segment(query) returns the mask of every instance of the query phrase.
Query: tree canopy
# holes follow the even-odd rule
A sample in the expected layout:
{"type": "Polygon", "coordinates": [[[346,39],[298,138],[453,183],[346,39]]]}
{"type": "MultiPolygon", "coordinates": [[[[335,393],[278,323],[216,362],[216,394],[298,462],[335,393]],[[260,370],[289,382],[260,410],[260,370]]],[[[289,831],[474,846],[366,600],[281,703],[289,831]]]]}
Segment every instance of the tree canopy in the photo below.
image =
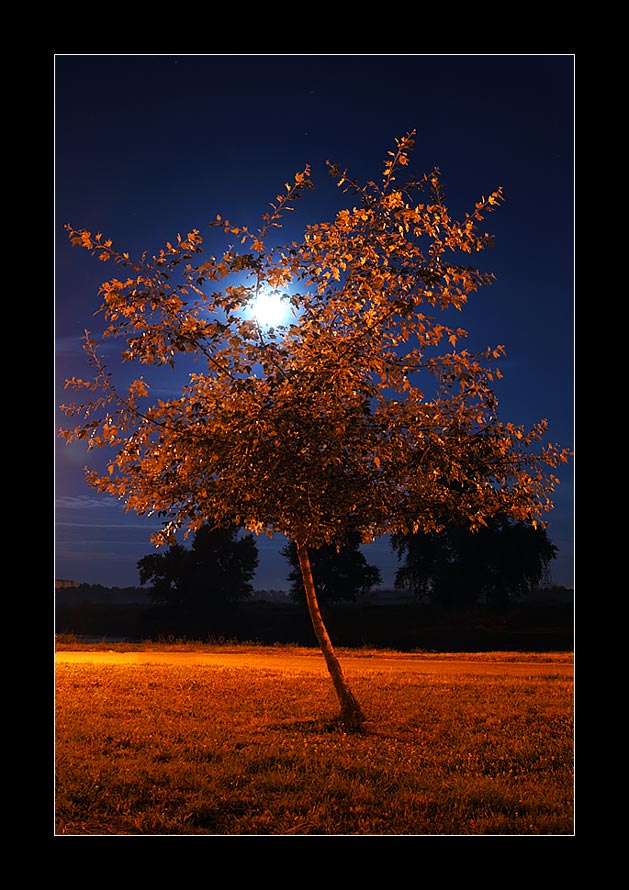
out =
{"type": "Polygon", "coordinates": [[[569,452],[545,440],[547,425],[543,420],[529,429],[500,419],[493,386],[504,347],[492,345],[477,355],[464,348],[466,330],[446,323],[491,276],[469,262],[493,242],[484,220],[504,200],[500,187],[457,219],[449,213],[438,169],[417,177],[407,171],[415,134],[395,140],[378,180],[361,184],[339,166],[329,163],[329,172],[353,199],[330,220],[306,225],[302,240],[275,245],[283,220],[312,183],[309,167],[294,175],[254,229],[218,216],[211,222],[212,236],[222,233],[227,243],[213,255],[196,229],[136,258],[113,247],[112,239],[68,226],[70,242],[127,271],[100,286],[106,338],[120,338],[122,359],[136,365],[175,367],[193,357],[198,361],[175,398],[153,398],[144,376],[134,376],[124,392],[116,385],[95,340],[87,331],[85,345],[94,374],[91,380],[72,378],[67,385],[88,394],[87,402],[66,405],[66,415],[80,420],[61,434],[114,450],[105,474],[88,469],[89,484],[124,501],[129,510],[162,518],[155,543],[172,543],[177,530],[232,522],[255,533],[284,534],[297,548],[312,611],[316,609],[307,549],[343,544],[350,530],[367,542],[381,535],[440,531],[446,518],[478,530],[495,514],[537,523],[552,506],[551,495],[558,480],[553,471],[569,452]],[[264,293],[275,293],[293,312],[287,323],[272,328],[251,317],[250,304],[264,293]]]}
{"type": "Polygon", "coordinates": [[[493,276],[455,261],[456,253],[473,256],[492,243],[480,223],[503,200],[500,188],[456,221],[448,215],[438,170],[398,185],[397,176],[407,164],[413,138],[401,138],[385,164],[381,182],[360,185],[333,164],[330,171],[360,204],[340,211],[334,220],[307,226],[302,242],[275,249],[266,242],[304,189],[311,186],[309,169],[297,174],[255,232],[218,217],[212,225],[241,242],[201,262],[203,239],[197,230],[136,261],[113,247],[110,239],[69,228],[71,242],[130,270],[126,279],[112,278],[101,286],[107,337],[124,338],[123,359],[141,364],[170,365],[192,352],[205,366],[190,374],[178,398],[149,402],[149,385],[139,376],[123,395],[111,387],[111,376],[89,334],[85,345],[96,376],[90,381],[71,379],[69,386],[101,393],[88,405],[67,405],[68,415],[83,415],[85,421],[62,435],[117,449],[106,476],[88,473],[91,484],[125,500],[129,509],[166,518],[157,540],[166,542],[181,524],[195,530],[205,522],[222,523],[226,514],[255,532],[280,533],[314,547],[342,541],[349,524],[359,527],[364,541],[385,533],[439,529],[445,514],[478,529],[486,517],[504,512],[516,519],[542,520],[557,478],[550,472],[567,453],[550,444],[531,450],[545,435],[544,420],[529,430],[498,419],[492,382],[501,372],[486,363],[504,354],[500,345],[475,356],[460,346],[467,332],[442,324],[425,310],[461,309],[472,293],[493,276]],[[282,291],[296,314],[291,324],[267,330],[242,311],[265,288],[282,291]],[[212,284],[242,272],[248,280],[211,291],[212,284]]]}

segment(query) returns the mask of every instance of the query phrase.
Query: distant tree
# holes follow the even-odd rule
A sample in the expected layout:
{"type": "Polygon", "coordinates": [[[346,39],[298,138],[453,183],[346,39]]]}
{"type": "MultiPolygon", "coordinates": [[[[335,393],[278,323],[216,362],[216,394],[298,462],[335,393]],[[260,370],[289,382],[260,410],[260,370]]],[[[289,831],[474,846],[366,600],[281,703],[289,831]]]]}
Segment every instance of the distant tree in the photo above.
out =
{"type": "Polygon", "coordinates": [[[500,188],[456,219],[448,209],[438,169],[418,177],[406,171],[414,141],[412,133],[396,141],[377,180],[361,184],[336,165],[329,164],[331,176],[354,198],[329,221],[308,225],[301,240],[278,246],[272,240],[295,199],[312,186],[309,167],[294,176],[254,232],[217,214],[208,253],[201,259],[203,239],[197,229],[137,258],[113,248],[111,239],[67,226],[71,243],[129,271],[102,284],[103,337],[123,339],[122,358],[127,362],[175,369],[181,359],[187,376],[177,397],[149,400],[149,384],[141,375],[119,386],[89,332],[84,342],[94,379],[71,378],[66,385],[88,394],[86,403],[65,405],[66,416],[81,419],[61,435],[115,450],[105,472],[87,471],[91,485],[125,501],[128,509],[164,518],[155,542],[169,544],[178,528],[220,523],[226,516],[255,533],[282,534],[296,546],[312,623],[341,707],[340,720],[346,729],[360,728],[366,719],[344,675],[319,609],[310,555],[324,545],[343,545],[349,530],[358,530],[364,542],[385,534],[440,530],[445,515],[474,529],[499,512],[520,520],[543,520],[558,480],[552,471],[570,452],[547,442],[545,421],[529,429],[499,420],[492,387],[504,349],[500,346],[475,354],[461,347],[467,331],[446,323],[492,275],[469,265],[469,260],[492,243],[484,218],[503,201],[500,188]],[[292,319],[272,326],[257,313],[260,299],[271,295],[293,313],[292,319]],[[434,317],[438,309],[448,312],[445,325],[434,317]],[[217,241],[221,229],[230,241],[223,248],[217,241]],[[233,282],[212,291],[224,279],[233,282]]]}
{"type": "MultiPolygon", "coordinates": [[[[359,595],[364,594],[381,581],[381,573],[377,567],[369,564],[360,548],[361,538],[357,532],[349,532],[346,544],[338,547],[326,543],[312,552],[311,559],[312,573],[320,605],[341,601],[355,601],[359,595]]],[[[291,583],[290,593],[293,600],[297,602],[306,602],[306,595],[296,545],[291,543],[281,550],[292,568],[288,576],[291,583]]]]}
{"type": "Polygon", "coordinates": [[[549,539],[545,528],[520,521],[513,521],[504,515],[487,519],[485,526],[473,533],[469,528],[451,524],[446,526],[443,531],[392,536],[392,546],[403,563],[396,573],[396,586],[413,590],[417,596],[446,607],[468,607],[483,599],[489,604],[495,606],[503,605],[516,596],[528,593],[542,581],[550,564],[557,554],[557,549],[549,539]]]}
{"type": "Polygon", "coordinates": [[[164,554],[149,554],[138,561],[141,584],[151,584],[148,592],[155,603],[169,606],[178,612],[190,615],[202,615],[218,611],[226,605],[251,596],[253,592],[252,582],[258,563],[257,546],[253,534],[241,536],[237,526],[213,528],[205,525],[196,530],[191,550],[178,543],[169,546],[164,554]]]}

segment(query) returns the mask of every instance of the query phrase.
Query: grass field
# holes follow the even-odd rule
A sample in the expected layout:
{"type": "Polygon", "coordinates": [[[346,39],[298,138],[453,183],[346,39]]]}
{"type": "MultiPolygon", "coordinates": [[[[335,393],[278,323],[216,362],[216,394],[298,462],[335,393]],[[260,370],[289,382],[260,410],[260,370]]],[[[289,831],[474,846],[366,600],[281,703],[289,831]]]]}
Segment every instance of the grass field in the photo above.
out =
{"type": "MultiPolygon", "coordinates": [[[[364,734],[345,734],[333,725],[338,706],[329,678],[310,674],[186,665],[115,665],[63,664],[56,666],[56,712],[54,832],[60,835],[573,835],[573,680],[556,672],[541,676],[428,675],[420,672],[352,674],[351,685],[369,718],[364,734]]],[[[566,653],[547,657],[569,659],[566,653]]],[[[504,661],[515,654],[499,653],[504,661]]]]}

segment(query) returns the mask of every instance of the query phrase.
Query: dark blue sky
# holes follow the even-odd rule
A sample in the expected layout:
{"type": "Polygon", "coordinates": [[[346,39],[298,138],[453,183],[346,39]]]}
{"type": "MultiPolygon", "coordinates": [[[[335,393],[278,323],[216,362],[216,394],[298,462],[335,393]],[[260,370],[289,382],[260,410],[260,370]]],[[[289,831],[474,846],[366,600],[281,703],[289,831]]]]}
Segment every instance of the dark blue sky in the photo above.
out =
{"type": "MultiPolygon", "coordinates": [[[[459,321],[470,333],[468,347],[503,344],[508,349],[498,390],[502,419],[526,425],[547,417],[551,440],[573,446],[574,60],[572,55],[308,56],[223,55],[209,56],[57,56],[55,62],[56,403],[71,399],[62,390],[64,377],[87,373],[80,342],[84,329],[99,330],[97,287],[112,273],[86,252],[71,248],[63,227],[66,223],[110,236],[119,249],[156,251],[167,241],[196,227],[206,236],[208,222],[220,213],[239,223],[254,227],[286,180],[310,163],[316,188],[303,199],[291,220],[297,236],[305,224],[328,218],[352,196],[342,196],[327,173],[326,159],[347,167],[360,179],[377,178],[395,138],[417,129],[413,168],[419,174],[440,167],[450,210],[460,216],[478,199],[502,185],[507,200],[487,222],[497,241],[482,257],[482,268],[495,273],[496,283],[475,295],[459,321]]],[[[154,525],[88,488],[81,471],[88,459],[82,446],[56,445],[56,577],[115,586],[138,584],[137,560],[153,549],[149,541],[154,525]]],[[[560,551],[552,569],[554,583],[573,585],[573,467],[563,467],[547,534],[560,551]]],[[[287,563],[276,555],[282,543],[258,538],[261,560],[256,587],[287,587],[287,563]]],[[[396,564],[386,540],[366,547],[367,558],[381,567],[385,585],[392,585],[396,564]]]]}

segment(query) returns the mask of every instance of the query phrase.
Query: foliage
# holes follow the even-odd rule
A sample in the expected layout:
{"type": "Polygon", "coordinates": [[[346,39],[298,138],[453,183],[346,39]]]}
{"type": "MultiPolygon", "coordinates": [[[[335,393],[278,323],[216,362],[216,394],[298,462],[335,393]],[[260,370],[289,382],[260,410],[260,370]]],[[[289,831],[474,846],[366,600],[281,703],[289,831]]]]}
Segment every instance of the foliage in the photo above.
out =
{"type": "Polygon", "coordinates": [[[392,547],[404,562],[396,574],[396,586],[412,589],[419,597],[427,598],[432,602],[449,607],[473,605],[482,600],[493,606],[498,606],[529,592],[541,582],[545,572],[556,555],[558,549],[550,542],[545,528],[510,520],[503,515],[487,520],[486,525],[475,534],[467,528],[449,523],[441,532],[421,533],[392,537],[392,547]]]}
{"type": "MultiPolygon", "coordinates": [[[[369,565],[360,548],[360,536],[355,532],[349,532],[345,545],[338,547],[325,544],[313,552],[311,559],[313,574],[318,597],[321,604],[342,601],[355,601],[360,594],[364,594],[381,581],[381,574],[377,566],[369,565]]],[[[290,543],[281,551],[291,566],[289,576],[291,597],[298,602],[303,602],[305,598],[304,586],[295,544],[290,543]]]]}
{"type": "Polygon", "coordinates": [[[501,345],[476,356],[460,346],[467,332],[439,322],[430,312],[460,310],[475,291],[493,277],[463,262],[492,244],[483,220],[503,199],[499,188],[458,220],[448,212],[438,170],[399,182],[414,142],[410,133],[389,153],[380,182],[361,185],[334,164],[329,168],[339,185],[354,194],[357,203],[338,212],[334,220],[307,226],[302,241],[276,248],[269,242],[284,217],[311,182],[309,168],[297,174],[255,232],[217,216],[211,225],[233,239],[217,256],[203,254],[203,240],[197,229],[136,260],[113,247],[111,239],[67,226],[72,243],[128,270],[126,277],[113,277],[100,288],[107,337],[122,338],[125,361],[169,367],[193,354],[200,362],[175,399],[149,401],[149,384],[142,376],[132,380],[125,394],[117,389],[91,335],[86,334],[86,350],[95,373],[92,381],[73,378],[67,385],[93,394],[89,403],[66,405],[67,415],[83,417],[79,425],[61,432],[68,439],[86,439],[90,448],[109,446],[116,452],[104,476],[89,470],[89,483],[125,501],[128,509],[164,519],[155,541],[168,543],[181,525],[196,531],[204,522],[220,523],[225,516],[255,532],[279,533],[310,547],[342,543],[349,528],[358,528],[364,542],[382,534],[440,530],[443,515],[477,529],[498,512],[520,520],[540,520],[551,505],[550,496],[557,481],[552,471],[569,453],[543,441],[547,425],[542,421],[529,430],[498,419],[492,384],[501,371],[487,364],[504,354],[501,345]],[[295,315],[292,323],[270,331],[247,316],[247,302],[266,289],[283,292],[295,315]],[[219,290],[210,289],[231,276],[232,283],[219,290]]]}
{"type": "Polygon", "coordinates": [[[205,525],[196,531],[192,547],[188,549],[179,544],[172,545],[162,554],[149,554],[138,562],[141,584],[152,584],[148,591],[155,603],[169,606],[184,613],[203,614],[237,600],[249,597],[253,592],[252,582],[258,563],[257,546],[253,534],[239,536],[239,530],[237,526],[214,528],[205,525]]]}

